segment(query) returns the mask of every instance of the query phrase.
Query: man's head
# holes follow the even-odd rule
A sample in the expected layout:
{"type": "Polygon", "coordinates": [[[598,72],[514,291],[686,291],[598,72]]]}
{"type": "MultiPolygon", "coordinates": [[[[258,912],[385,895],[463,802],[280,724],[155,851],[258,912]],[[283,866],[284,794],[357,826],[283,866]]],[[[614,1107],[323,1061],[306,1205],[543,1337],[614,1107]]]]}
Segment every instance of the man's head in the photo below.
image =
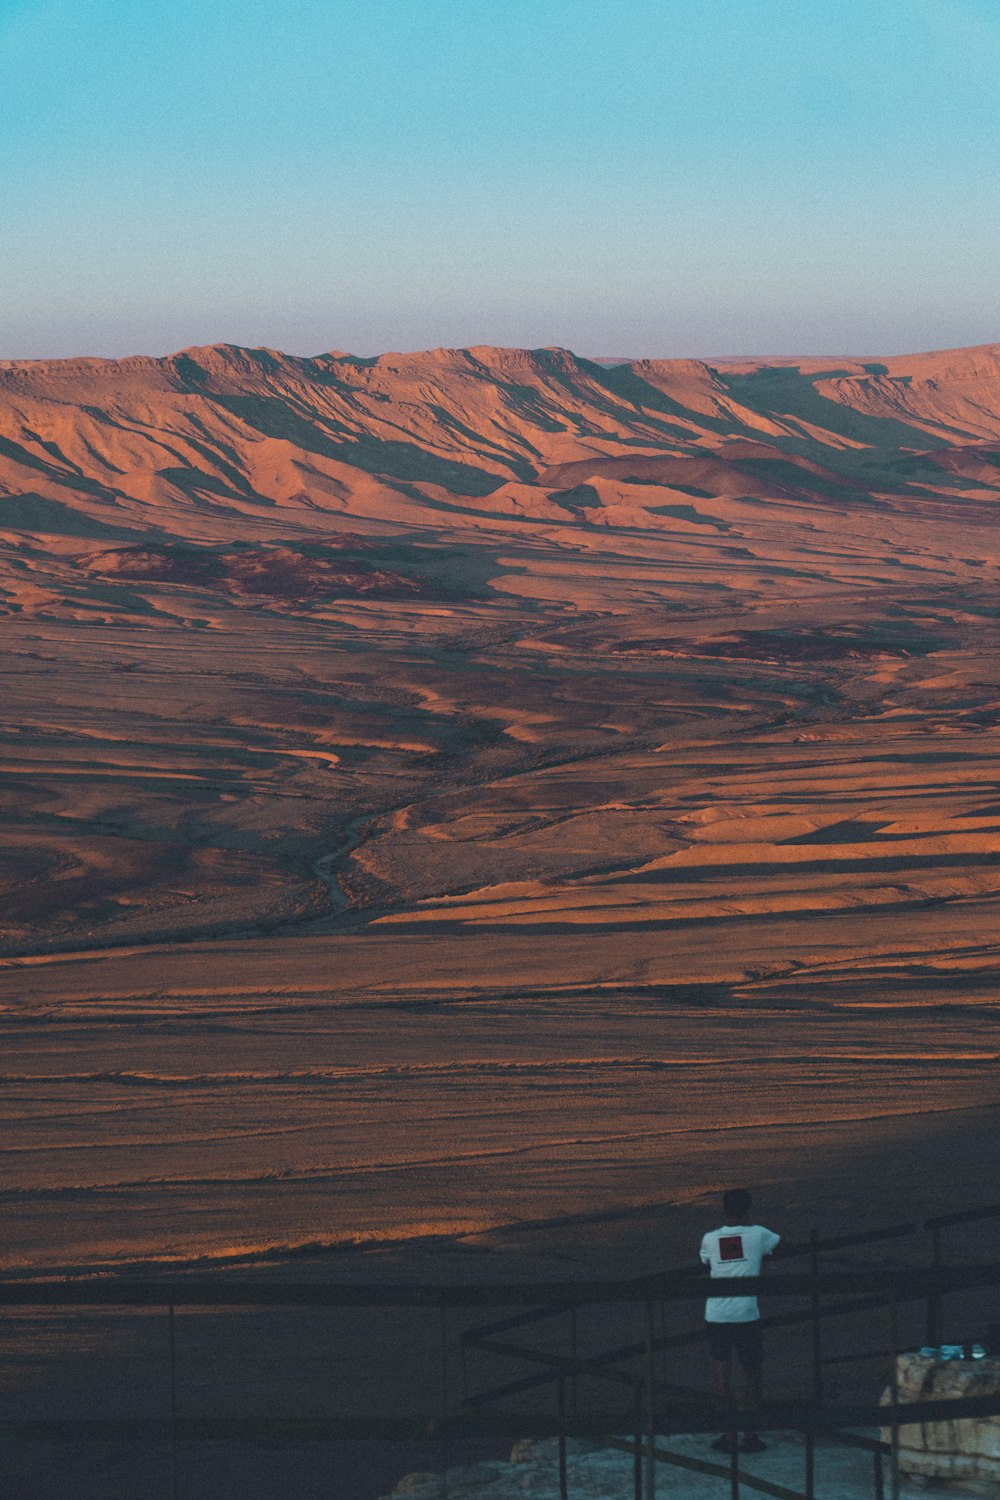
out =
{"type": "Polygon", "coordinates": [[[726,1191],[723,1195],[723,1207],[727,1223],[738,1224],[744,1224],[748,1222],[748,1218],[752,1203],[751,1193],[742,1188],[736,1188],[726,1191]]]}

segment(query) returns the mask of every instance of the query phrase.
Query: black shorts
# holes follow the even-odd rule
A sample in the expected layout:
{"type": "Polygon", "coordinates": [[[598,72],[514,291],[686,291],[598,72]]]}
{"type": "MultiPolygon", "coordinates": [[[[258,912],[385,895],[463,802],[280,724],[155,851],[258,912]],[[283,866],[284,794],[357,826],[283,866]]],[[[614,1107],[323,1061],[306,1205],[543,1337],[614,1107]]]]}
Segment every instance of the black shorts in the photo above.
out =
{"type": "Polygon", "coordinates": [[[763,1364],[763,1351],[761,1329],[759,1320],[744,1322],[705,1322],[712,1360],[724,1362],[729,1360],[734,1350],[742,1368],[755,1369],[763,1364]]]}

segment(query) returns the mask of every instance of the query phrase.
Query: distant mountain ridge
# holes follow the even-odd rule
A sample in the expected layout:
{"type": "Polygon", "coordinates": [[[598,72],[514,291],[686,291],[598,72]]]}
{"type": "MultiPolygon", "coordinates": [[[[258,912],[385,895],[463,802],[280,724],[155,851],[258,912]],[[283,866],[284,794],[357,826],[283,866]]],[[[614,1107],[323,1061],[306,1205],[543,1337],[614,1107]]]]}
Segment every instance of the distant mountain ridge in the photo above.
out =
{"type": "Polygon", "coordinates": [[[466,502],[463,508],[538,520],[615,522],[614,507],[626,503],[629,524],[657,526],[643,493],[562,496],[566,481],[629,481],[687,494],[785,499],[830,491],[899,493],[928,482],[954,487],[957,472],[992,492],[1000,482],[990,445],[1000,441],[1000,344],[874,361],[752,361],[644,360],[610,368],[560,349],[448,348],[363,359],[338,353],[309,358],[225,345],[186,349],[170,356],[0,363],[0,496],[35,495],[105,521],[172,530],[193,505],[215,513],[303,505],[398,521],[414,519],[423,501],[466,502]]]}
{"type": "MultiPolygon", "coordinates": [[[[864,530],[874,510],[886,513],[885,535],[933,524],[991,526],[1000,488],[1000,344],[877,360],[642,360],[611,367],[561,348],[525,349],[482,346],[360,357],[337,352],[307,358],[222,344],[185,349],[169,356],[0,362],[0,566],[45,570],[61,556],[120,584],[152,566],[144,556],[115,559],[113,547],[332,544],[353,537],[353,553],[307,562],[276,555],[255,564],[172,557],[157,563],[158,576],[244,592],[271,586],[282,597],[316,598],[325,588],[400,596],[417,586],[403,559],[370,552],[377,538],[420,535],[473,547],[514,534],[537,543],[547,534],[645,536],[658,547],[720,545],[772,549],[814,531],[840,537],[846,515],[864,530]]],[[[417,559],[428,596],[451,587],[424,550],[417,559]]]]}
{"type": "Polygon", "coordinates": [[[897,953],[900,966],[979,949],[986,919],[972,908],[1000,889],[995,802],[1000,709],[995,682],[1000,613],[1000,345],[879,359],[637,360],[612,368],[562,349],[442,349],[365,358],[334,352],[308,358],[220,344],[159,357],[0,364],[0,601],[5,647],[0,951],[12,955],[365,923],[407,945],[415,934],[500,933],[482,972],[501,990],[508,933],[566,936],[553,975],[577,960],[579,932],[606,932],[579,973],[715,983],[769,972],[774,954],[897,953]]]}

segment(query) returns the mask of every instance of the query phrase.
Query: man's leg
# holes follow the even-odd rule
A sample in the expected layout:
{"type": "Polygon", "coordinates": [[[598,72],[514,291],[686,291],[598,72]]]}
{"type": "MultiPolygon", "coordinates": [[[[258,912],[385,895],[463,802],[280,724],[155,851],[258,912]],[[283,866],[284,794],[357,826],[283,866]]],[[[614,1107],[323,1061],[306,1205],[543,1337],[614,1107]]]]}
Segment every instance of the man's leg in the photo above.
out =
{"type": "MultiPolygon", "coordinates": [[[[711,1332],[712,1342],[713,1389],[721,1410],[725,1413],[727,1422],[733,1410],[733,1396],[731,1376],[731,1354],[727,1353],[725,1358],[719,1357],[722,1349],[722,1335],[717,1333],[713,1339],[711,1332]]],[[[737,1445],[738,1435],[734,1426],[725,1431],[712,1445],[716,1450],[726,1452],[731,1451],[737,1445]]]]}
{"type": "Polygon", "coordinates": [[[741,1331],[742,1337],[738,1350],[743,1375],[746,1409],[744,1427],[743,1451],[754,1452],[764,1451],[765,1445],[761,1440],[756,1430],[762,1403],[762,1386],[763,1352],[759,1323],[746,1324],[741,1331]]]}
{"type": "Polygon", "coordinates": [[[715,1395],[722,1399],[730,1399],[732,1390],[730,1373],[731,1365],[730,1360],[713,1359],[713,1387],[715,1395]]]}

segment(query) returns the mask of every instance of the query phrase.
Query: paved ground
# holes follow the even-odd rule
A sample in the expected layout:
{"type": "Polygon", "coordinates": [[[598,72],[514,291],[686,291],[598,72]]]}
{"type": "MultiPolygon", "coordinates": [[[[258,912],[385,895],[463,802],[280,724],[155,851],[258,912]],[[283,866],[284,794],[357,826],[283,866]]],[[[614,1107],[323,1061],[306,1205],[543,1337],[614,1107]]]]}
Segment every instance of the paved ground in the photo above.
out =
{"type": "MultiPolygon", "coordinates": [[[[554,1440],[516,1443],[509,1463],[487,1463],[450,1470],[446,1475],[408,1474],[391,1492],[391,1500],[512,1500],[558,1500],[557,1446],[554,1440]]],[[[634,1493],[632,1456],[609,1449],[589,1450],[580,1444],[569,1445],[568,1482],[570,1500],[630,1500],[634,1493]]],[[[867,1452],[834,1444],[816,1445],[815,1493],[818,1500],[870,1500],[874,1493],[873,1460],[867,1452]]],[[[757,1478],[801,1492],[805,1483],[805,1455],[803,1438],[793,1433],[772,1433],[767,1453],[740,1461],[741,1471],[748,1479],[757,1478]]],[[[731,1491],[728,1472],[714,1477],[664,1463],[657,1466],[656,1497],[681,1497],[685,1500],[728,1500],[731,1491]]],[[[705,1437],[672,1437],[662,1446],[683,1457],[710,1462],[717,1458],[705,1437]]],[[[966,1488],[903,1482],[899,1500],[931,1500],[931,1496],[968,1495],[966,1488]]],[[[741,1483],[741,1494],[750,1500],[762,1491],[741,1483]]],[[[886,1494],[890,1490],[886,1465],[886,1494]]]]}

